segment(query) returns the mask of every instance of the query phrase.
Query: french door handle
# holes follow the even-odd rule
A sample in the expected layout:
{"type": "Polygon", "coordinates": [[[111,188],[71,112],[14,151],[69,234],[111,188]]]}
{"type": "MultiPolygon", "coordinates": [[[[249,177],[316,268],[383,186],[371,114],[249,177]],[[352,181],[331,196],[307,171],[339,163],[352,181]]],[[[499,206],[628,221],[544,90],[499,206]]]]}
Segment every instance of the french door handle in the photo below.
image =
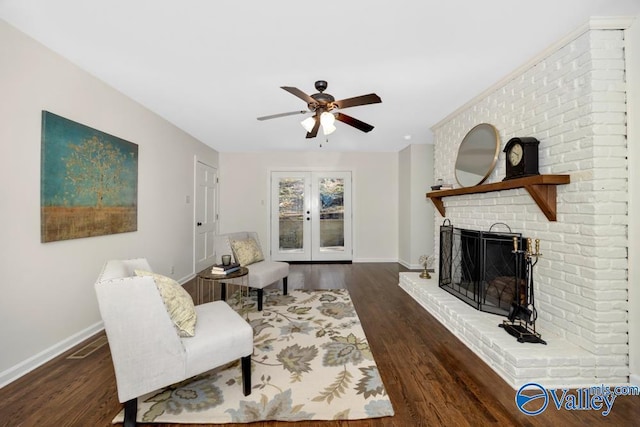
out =
{"type": "Polygon", "coordinates": [[[197,226],[202,226],[202,222],[197,222],[197,226]]]}

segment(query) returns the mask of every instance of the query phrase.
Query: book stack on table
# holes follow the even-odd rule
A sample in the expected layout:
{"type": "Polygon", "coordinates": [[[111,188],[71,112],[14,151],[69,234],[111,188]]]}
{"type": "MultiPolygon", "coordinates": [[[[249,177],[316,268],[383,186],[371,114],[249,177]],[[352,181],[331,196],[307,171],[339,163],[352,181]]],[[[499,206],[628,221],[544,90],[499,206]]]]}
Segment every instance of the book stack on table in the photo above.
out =
{"type": "Polygon", "coordinates": [[[236,271],[240,269],[240,265],[237,263],[232,263],[228,265],[219,264],[215,264],[212,268],[211,273],[213,274],[222,275],[231,273],[236,271]]]}

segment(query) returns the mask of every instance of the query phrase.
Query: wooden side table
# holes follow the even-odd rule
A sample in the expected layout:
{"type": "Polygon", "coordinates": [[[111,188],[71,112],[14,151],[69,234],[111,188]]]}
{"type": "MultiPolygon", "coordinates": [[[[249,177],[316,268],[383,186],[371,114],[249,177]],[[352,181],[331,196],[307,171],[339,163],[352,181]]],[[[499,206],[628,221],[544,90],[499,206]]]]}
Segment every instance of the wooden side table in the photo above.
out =
{"type": "Polygon", "coordinates": [[[204,289],[208,284],[209,290],[209,295],[212,295],[216,283],[220,284],[221,288],[221,299],[226,301],[226,285],[228,281],[238,285],[248,288],[248,268],[242,267],[238,270],[228,274],[213,274],[211,271],[211,266],[197,273],[196,292],[196,304],[203,304],[204,289]],[[239,279],[240,283],[234,283],[238,281],[239,279]]]}

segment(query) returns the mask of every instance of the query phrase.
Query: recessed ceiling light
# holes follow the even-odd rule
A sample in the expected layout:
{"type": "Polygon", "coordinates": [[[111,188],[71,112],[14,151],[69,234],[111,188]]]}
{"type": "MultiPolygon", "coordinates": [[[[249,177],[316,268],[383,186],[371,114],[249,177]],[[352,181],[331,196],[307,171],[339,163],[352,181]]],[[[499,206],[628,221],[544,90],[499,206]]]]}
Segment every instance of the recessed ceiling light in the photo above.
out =
{"type": "Polygon", "coordinates": [[[406,135],[405,134],[404,139],[408,141],[409,140],[411,140],[412,136],[413,135],[408,135],[410,134],[406,135]]]}

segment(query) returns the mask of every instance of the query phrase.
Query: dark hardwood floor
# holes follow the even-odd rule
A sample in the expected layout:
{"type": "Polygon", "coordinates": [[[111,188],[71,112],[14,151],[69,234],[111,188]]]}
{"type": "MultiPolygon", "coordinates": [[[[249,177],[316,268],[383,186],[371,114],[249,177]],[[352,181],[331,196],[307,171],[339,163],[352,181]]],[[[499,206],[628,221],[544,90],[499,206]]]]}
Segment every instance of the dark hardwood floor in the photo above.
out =
{"type": "MultiPolygon", "coordinates": [[[[250,425],[264,427],[289,426],[363,427],[368,426],[480,426],[485,425],[508,426],[581,426],[600,425],[623,426],[637,425],[640,418],[640,396],[618,397],[610,414],[604,418],[599,411],[579,411],[557,410],[551,405],[542,414],[532,417],[522,414],[514,403],[515,391],[401,289],[398,285],[398,273],[406,269],[395,263],[360,264],[292,264],[289,279],[289,289],[348,288],[353,300],[395,411],[395,416],[370,420],[293,423],[281,422],[258,422],[250,425]]],[[[108,345],[104,345],[84,359],[70,359],[66,357],[103,334],[98,335],[0,390],[0,426],[107,426],[122,407],[117,400],[115,379],[108,345]]],[[[194,283],[185,285],[191,293],[194,283]]]]}

